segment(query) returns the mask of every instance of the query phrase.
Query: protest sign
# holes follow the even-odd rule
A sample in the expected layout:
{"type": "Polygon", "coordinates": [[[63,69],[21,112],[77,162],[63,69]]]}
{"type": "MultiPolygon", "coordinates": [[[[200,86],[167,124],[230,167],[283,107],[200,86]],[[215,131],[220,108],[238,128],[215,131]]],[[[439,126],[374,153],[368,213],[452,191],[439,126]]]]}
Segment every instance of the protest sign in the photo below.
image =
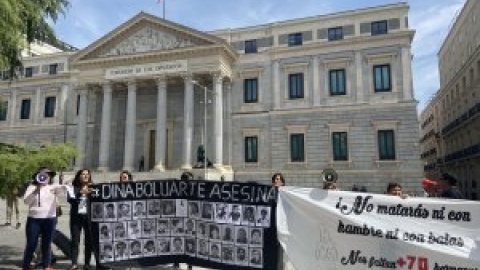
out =
{"type": "Polygon", "coordinates": [[[248,183],[170,180],[158,180],[123,183],[109,183],[94,185],[91,197],[90,211],[93,228],[94,242],[99,250],[101,263],[128,265],[137,264],[144,265],[153,265],[169,263],[188,263],[215,269],[235,269],[239,270],[256,269],[276,269],[276,241],[276,231],[274,218],[275,210],[275,189],[270,186],[248,183]]]}
{"type": "Polygon", "coordinates": [[[289,187],[281,187],[279,194],[279,199],[277,207],[277,225],[279,240],[293,266],[298,270],[309,269],[337,270],[342,269],[404,269],[427,270],[480,270],[480,203],[466,200],[447,200],[439,198],[402,198],[395,196],[289,187]]]}

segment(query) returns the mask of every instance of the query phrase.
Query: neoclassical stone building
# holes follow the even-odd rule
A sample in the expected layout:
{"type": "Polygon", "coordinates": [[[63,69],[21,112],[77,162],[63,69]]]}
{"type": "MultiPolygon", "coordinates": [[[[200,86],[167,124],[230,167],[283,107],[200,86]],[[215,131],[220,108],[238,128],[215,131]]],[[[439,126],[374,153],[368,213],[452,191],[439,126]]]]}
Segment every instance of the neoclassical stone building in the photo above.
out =
{"type": "Polygon", "coordinates": [[[240,181],[268,181],[273,172],[284,172],[289,184],[305,186],[321,186],[321,172],[327,168],[335,169],[344,188],[349,189],[351,185],[364,186],[370,191],[383,192],[388,181],[402,182],[408,192],[417,191],[422,174],[418,144],[418,123],[411,76],[411,43],[415,32],[408,26],[408,5],[401,3],[391,5],[291,20],[243,28],[203,32],[141,12],[86,48],[75,52],[64,52],[26,58],[23,78],[10,84],[7,80],[0,84],[0,93],[8,105],[0,116],[0,139],[6,142],[38,145],[65,141],[75,143],[84,154],[75,163],[76,167],[87,167],[102,171],[137,170],[142,159],[146,170],[165,172],[189,170],[197,164],[197,148],[205,144],[207,157],[212,161],[211,177],[222,175],[240,181]]]}

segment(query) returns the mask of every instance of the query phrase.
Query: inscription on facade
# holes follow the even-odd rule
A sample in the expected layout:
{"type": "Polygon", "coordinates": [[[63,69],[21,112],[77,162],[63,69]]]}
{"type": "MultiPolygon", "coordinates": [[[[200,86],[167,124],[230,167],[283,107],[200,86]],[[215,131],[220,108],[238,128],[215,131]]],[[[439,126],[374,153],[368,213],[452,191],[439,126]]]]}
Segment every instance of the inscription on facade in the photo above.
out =
{"type": "Polygon", "coordinates": [[[128,77],[146,76],[183,72],[187,71],[187,60],[180,60],[176,61],[156,63],[141,65],[127,66],[123,66],[111,68],[106,69],[105,79],[116,79],[128,77]]]}

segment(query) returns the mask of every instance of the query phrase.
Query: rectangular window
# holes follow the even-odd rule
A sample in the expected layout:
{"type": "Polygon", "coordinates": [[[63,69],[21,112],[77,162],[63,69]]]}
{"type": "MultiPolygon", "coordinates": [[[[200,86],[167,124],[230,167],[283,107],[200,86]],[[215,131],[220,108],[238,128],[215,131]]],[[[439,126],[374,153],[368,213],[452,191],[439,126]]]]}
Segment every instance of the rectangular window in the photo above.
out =
{"type": "Polygon", "coordinates": [[[49,118],[54,117],[55,112],[56,98],[57,97],[46,97],[45,102],[44,112],[44,116],[45,118],[49,118]]]}
{"type": "Polygon", "coordinates": [[[248,163],[254,163],[258,162],[258,140],[257,136],[252,136],[248,137],[245,137],[245,162],[248,163]]]}
{"type": "Polygon", "coordinates": [[[387,34],[388,32],[388,28],[387,21],[385,20],[381,21],[373,22],[371,24],[371,34],[374,35],[378,35],[387,34]]]}
{"type": "Polygon", "coordinates": [[[21,105],[20,119],[28,119],[30,118],[30,114],[31,100],[29,99],[23,99],[21,105]]]}
{"type": "Polygon", "coordinates": [[[80,103],[80,95],[77,95],[76,108],[76,113],[77,117],[79,115],[80,103]]]}
{"type": "Polygon", "coordinates": [[[337,27],[333,28],[329,28],[328,31],[328,40],[331,41],[335,40],[339,40],[343,39],[343,28],[341,27],[337,27]]]}
{"type": "Polygon", "coordinates": [[[346,93],[346,86],[345,69],[337,69],[333,70],[329,70],[329,78],[330,94],[333,95],[345,95],[346,93]]]}
{"type": "Polygon", "coordinates": [[[0,121],[6,121],[7,115],[8,105],[8,101],[2,101],[4,102],[0,102],[0,121]]]}
{"type": "Polygon", "coordinates": [[[50,64],[49,67],[49,74],[52,75],[57,74],[58,68],[58,64],[50,64]]]}
{"type": "Polygon", "coordinates": [[[257,47],[256,40],[246,40],[245,43],[245,54],[253,53],[257,53],[257,47]]]}
{"type": "Polygon", "coordinates": [[[247,79],[244,79],[244,102],[247,103],[254,103],[258,102],[258,79],[256,78],[251,78],[247,79]]]}
{"type": "Polygon", "coordinates": [[[303,73],[297,73],[293,74],[289,74],[289,98],[292,99],[296,99],[303,98],[304,96],[304,92],[303,90],[304,86],[304,82],[303,73]]]}
{"type": "Polygon", "coordinates": [[[290,146],[291,162],[303,162],[305,161],[304,140],[304,134],[298,133],[300,134],[290,134],[290,146]]]}
{"type": "Polygon", "coordinates": [[[384,65],[379,65],[373,66],[374,91],[377,92],[390,92],[391,90],[391,73],[390,66],[391,65],[388,64],[384,65]]]}
{"type": "Polygon", "coordinates": [[[394,131],[392,130],[379,130],[378,133],[378,143],[379,159],[382,160],[395,160],[395,144],[394,131]]]}
{"type": "Polygon", "coordinates": [[[33,67],[27,67],[26,69],[25,67],[25,72],[24,76],[27,77],[32,77],[33,75],[33,67]]]}
{"type": "Polygon", "coordinates": [[[298,46],[302,45],[303,38],[302,37],[302,33],[295,33],[293,34],[289,34],[288,37],[288,46],[298,46]]]}
{"type": "Polygon", "coordinates": [[[333,156],[333,160],[338,161],[344,161],[348,160],[348,145],[347,132],[333,132],[332,135],[333,156]]]}

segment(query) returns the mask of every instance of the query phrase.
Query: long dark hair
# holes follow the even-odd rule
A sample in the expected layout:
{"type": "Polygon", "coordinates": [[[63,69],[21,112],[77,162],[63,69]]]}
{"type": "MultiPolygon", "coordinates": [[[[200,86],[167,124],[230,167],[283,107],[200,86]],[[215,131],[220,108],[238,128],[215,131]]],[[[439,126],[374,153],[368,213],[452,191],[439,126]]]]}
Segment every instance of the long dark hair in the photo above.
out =
{"type": "Polygon", "coordinates": [[[276,183],[275,182],[275,178],[278,176],[280,176],[280,179],[283,185],[285,185],[285,179],[282,173],[276,172],[278,173],[274,173],[272,177],[272,184],[276,183]]]}
{"type": "Polygon", "coordinates": [[[88,169],[82,169],[78,170],[72,183],[73,186],[76,187],[81,187],[82,185],[82,183],[80,177],[83,171],[87,171],[89,175],[89,183],[92,183],[91,171],[88,169]]]}

